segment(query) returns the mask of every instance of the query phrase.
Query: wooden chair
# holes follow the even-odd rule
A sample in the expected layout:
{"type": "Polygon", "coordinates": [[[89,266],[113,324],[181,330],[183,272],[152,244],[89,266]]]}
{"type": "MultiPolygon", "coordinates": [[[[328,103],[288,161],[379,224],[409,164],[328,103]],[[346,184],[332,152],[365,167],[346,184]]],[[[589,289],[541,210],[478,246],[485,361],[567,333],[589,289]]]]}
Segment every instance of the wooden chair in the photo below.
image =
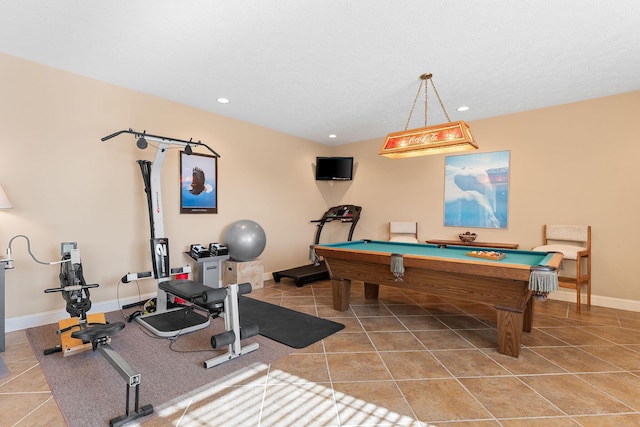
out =
{"type": "Polygon", "coordinates": [[[414,243],[419,243],[417,231],[417,222],[389,222],[389,241],[405,242],[414,243]]]}
{"type": "Polygon", "coordinates": [[[577,313],[580,314],[581,310],[581,296],[582,286],[586,284],[587,302],[587,306],[590,310],[591,304],[591,227],[583,225],[544,225],[544,245],[533,249],[537,251],[549,251],[562,252],[564,259],[576,261],[576,273],[575,277],[559,277],[559,286],[567,288],[575,289],[577,294],[577,313]]]}

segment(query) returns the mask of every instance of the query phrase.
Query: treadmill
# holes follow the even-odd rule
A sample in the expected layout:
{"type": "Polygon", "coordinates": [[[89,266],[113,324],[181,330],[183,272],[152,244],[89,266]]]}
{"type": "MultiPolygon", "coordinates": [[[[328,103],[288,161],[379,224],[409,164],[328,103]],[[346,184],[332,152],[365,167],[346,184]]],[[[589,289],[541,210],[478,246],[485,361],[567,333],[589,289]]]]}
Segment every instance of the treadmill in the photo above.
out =
{"type": "MultiPolygon", "coordinates": [[[[330,275],[328,269],[324,260],[320,260],[319,262],[272,273],[275,282],[280,282],[282,277],[292,278],[298,287],[302,287],[305,284],[317,281],[330,279],[330,275]]],[[[339,220],[343,223],[351,223],[348,237],[348,241],[352,240],[353,233],[359,219],[362,207],[353,205],[340,205],[331,208],[325,212],[321,219],[310,221],[318,223],[315,238],[315,244],[319,244],[321,233],[326,223],[339,220]]]]}

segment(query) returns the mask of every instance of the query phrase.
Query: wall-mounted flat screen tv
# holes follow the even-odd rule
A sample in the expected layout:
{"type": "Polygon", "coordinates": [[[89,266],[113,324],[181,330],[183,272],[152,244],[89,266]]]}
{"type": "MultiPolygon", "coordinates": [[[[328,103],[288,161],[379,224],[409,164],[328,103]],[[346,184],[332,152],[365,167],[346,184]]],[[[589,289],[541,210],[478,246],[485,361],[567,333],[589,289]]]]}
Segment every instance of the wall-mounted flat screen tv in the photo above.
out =
{"type": "Polygon", "coordinates": [[[352,180],[353,174],[353,157],[316,157],[316,180],[352,180]]]}

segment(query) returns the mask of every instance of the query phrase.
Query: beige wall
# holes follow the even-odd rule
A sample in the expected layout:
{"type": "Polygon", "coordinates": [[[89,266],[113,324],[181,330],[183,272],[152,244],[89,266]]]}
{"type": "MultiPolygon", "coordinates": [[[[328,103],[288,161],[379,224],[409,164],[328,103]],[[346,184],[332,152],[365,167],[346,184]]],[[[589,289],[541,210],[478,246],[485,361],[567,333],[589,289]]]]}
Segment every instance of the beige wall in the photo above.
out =
{"type": "MultiPolygon", "coordinates": [[[[444,156],[392,160],[376,155],[384,138],[335,147],[323,145],[1,54],[0,94],[0,179],[15,208],[0,212],[0,247],[3,251],[12,235],[25,234],[31,239],[32,251],[40,260],[59,260],[60,241],[78,241],[87,281],[101,286],[92,292],[93,303],[138,295],[134,284],[117,286],[121,276],[130,271],[150,270],[148,247],[149,230],[143,186],[136,159],[153,160],[154,150],[139,151],[132,136],[126,134],[104,143],[99,138],[126,127],[181,139],[198,138],[219,152],[219,215],[179,215],[178,150],[169,151],[163,170],[164,221],[174,266],[189,263],[182,253],[192,243],[219,241],[226,226],[238,219],[253,219],[262,225],[267,235],[267,247],[262,256],[266,273],[306,263],[316,226],[308,220],[319,218],[326,208],[343,202],[363,206],[363,215],[353,238],[385,238],[388,220],[418,220],[421,238],[453,238],[461,229],[443,226],[444,156]],[[316,182],[312,174],[316,155],[353,155],[356,161],[355,178],[352,182],[316,182]]],[[[640,302],[640,291],[636,285],[633,229],[640,207],[634,186],[638,181],[637,142],[632,120],[640,116],[640,91],[601,99],[469,123],[483,152],[511,150],[511,182],[509,230],[476,230],[482,240],[518,242],[525,249],[539,244],[544,222],[592,224],[594,244],[594,293],[603,301],[620,299],[640,302]]],[[[63,309],[61,296],[42,293],[45,288],[58,287],[58,267],[38,265],[29,258],[23,238],[12,243],[16,268],[7,272],[6,314],[9,318],[63,309]]],[[[348,227],[329,223],[322,241],[345,240],[348,227]]],[[[139,281],[142,293],[154,292],[152,281],[139,281]]]]}
{"type": "MultiPolygon", "coordinates": [[[[267,235],[267,248],[261,257],[268,272],[308,263],[308,247],[312,242],[315,225],[308,221],[319,217],[326,208],[327,196],[316,187],[313,171],[316,155],[329,155],[329,147],[259,127],[0,54],[0,94],[0,139],[2,147],[0,158],[0,181],[14,205],[14,209],[0,212],[0,246],[3,252],[12,236],[25,233],[30,239],[33,253],[43,261],[59,260],[61,241],[77,241],[80,248],[86,281],[101,284],[92,294],[93,303],[116,299],[118,280],[128,272],[150,270],[148,217],[138,159],[153,160],[155,149],[138,150],[132,135],[123,135],[105,142],[100,141],[101,137],[129,127],[175,138],[201,140],[218,152],[219,213],[206,215],[179,215],[179,149],[167,153],[162,179],[165,231],[170,240],[172,266],[186,265],[190,260],[182,253],[192,244],[220,241],[225,227],[238,219],[251,219],[261,224],[267,235]]],[[[65,308],[60,294],[43,294],[45,288],[58,287],[58,267],[38,265],[28,255],[25,239],[16,239],[12,245],[16,268],[6,272],[6,314],[9,318],[65,308]]],[[[138,289],[131,284],[121,286],[118,292],[120,298],[137,295],[138,289]]],[[[156,289],[153,281],[139,281],[143,295],[156,289]]]]}
{"type": "MultiPolygon", "coordinates": [[[[480,240],[498,242],[518,242],[524,250],[541,244],[543,224],[591,224],[593,236],[593,294],[597,303],[617,305],[613,299],[640,301],[640,288],[635,269],[638,258],[636,223],[640,213],[640,200],[638,188],[640,181],[640,145],[635,124],[640,116],[640,91],[626,94],[472,122],[470,126],[480,147],[479,152],[510,150],[510,183],[509,228],[505,230],[475,229],[480,240]]],[[[344,192],[344,199],[364,206],[362,219],[355,237],[384,236],[388,220],[418,220],[420,238],[454,238],[466,228],[443,227],[444,156],[429,156],[404,159],[388,159],[377,154],[385,138],[381,138],[340,147],[334,153],[356,156],[357,164],[355,179],[344,192]]],[[[574,272],[575,265],[568,262],[564,266],[574,272]]]]}

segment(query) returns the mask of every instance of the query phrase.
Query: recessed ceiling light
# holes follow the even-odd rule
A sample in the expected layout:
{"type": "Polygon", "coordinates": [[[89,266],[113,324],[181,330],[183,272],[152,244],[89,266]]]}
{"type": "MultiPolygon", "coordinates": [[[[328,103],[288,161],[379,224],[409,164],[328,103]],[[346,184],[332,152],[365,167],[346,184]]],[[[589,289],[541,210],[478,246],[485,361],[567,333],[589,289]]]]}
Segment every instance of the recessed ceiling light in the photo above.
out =
{"type": "Polygon", "coordinates": [[[227,104],[231,101],[230,100],[226,98],[221,97],[216,99],[217,102],[223,104],[227,104]]]}
{"type": "Polygon", "coordinates": [[[461,106],[456,109],[456,110],[460,112],[468,111],[470,107],[466,106],[461,106]]]}
{"type": "Polygon", "coordinates": [[[328,137],[333,139],[338,137],[336,136],[338,135],[333,134],[329,134],[331,135],[328,135],[328,137]]]}

